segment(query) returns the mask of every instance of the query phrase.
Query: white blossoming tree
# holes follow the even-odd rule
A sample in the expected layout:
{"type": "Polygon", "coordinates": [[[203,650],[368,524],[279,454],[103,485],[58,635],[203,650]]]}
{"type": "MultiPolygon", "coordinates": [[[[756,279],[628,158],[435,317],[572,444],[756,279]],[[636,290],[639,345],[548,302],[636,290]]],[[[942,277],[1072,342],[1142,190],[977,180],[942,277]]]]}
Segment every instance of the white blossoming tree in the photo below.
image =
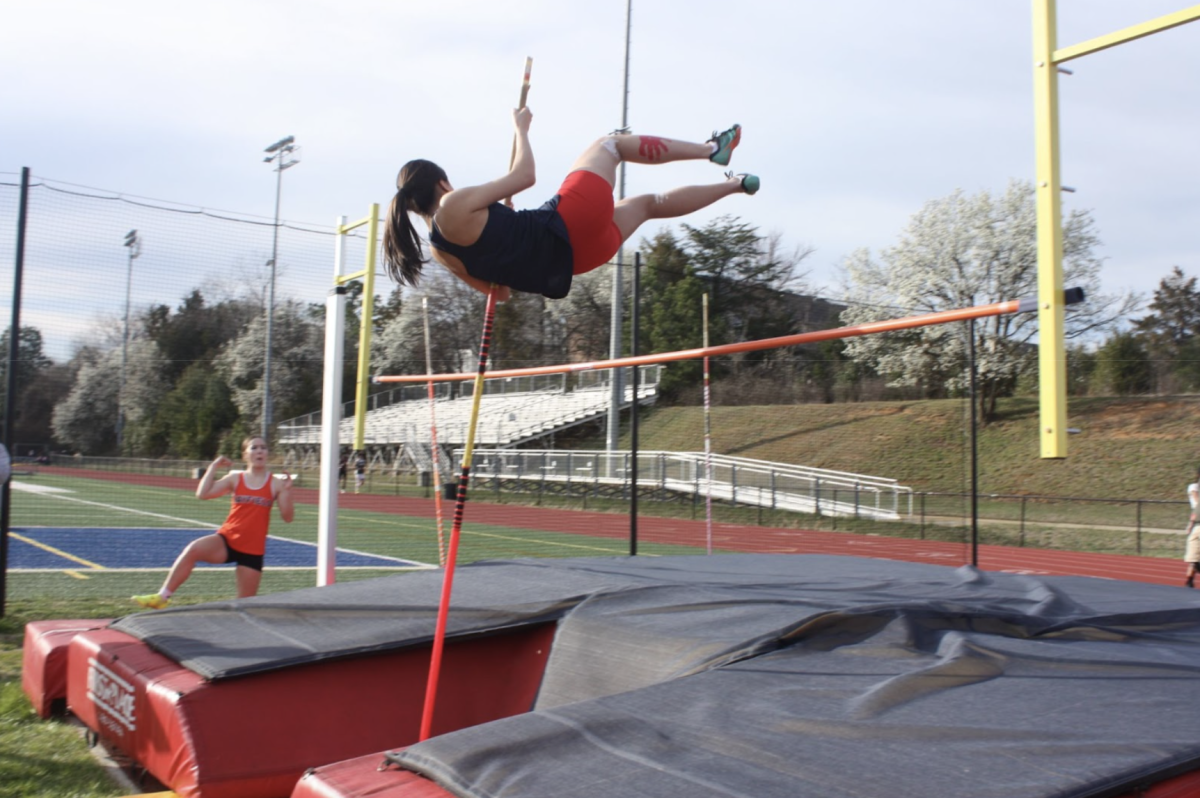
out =
{"type": "MultiPolygon", "coordinates": [[[[897,244],[874,257],[866,250],[856,251],[843,262],[844,286],[850,307],[841,315],[846,325],[983,304],[1037,295],[1036,210],[1034,189],[1028,182],[1012,181],[1002,195],[994,196],[985,190],[971,197],[960,191],[930,202],[912,217],[897,244]]],[[[849,339],[845,355],[885,377],[890,385],[922,387],[927,395],[963,395],[969,382],[967,322],[929,326],[908,331],[849,339]]],[[[984,318],[975,323],[977,394],[982,420],[994,418],[997,398],[1012,391],[1020,377],[1036,369],[1037,316],[1033,312],[984,318]]],[[[1100,243],[1088,211],[1073,211],[1064,217],[1064,286],[1084,288],[1086,302],[1067,308],[1066,333],[1069,339],[1109,327],[1138,304],[1136,295],[1106,296],[1100,292],[1101,259],[1094,251],[1100,243]]]]}

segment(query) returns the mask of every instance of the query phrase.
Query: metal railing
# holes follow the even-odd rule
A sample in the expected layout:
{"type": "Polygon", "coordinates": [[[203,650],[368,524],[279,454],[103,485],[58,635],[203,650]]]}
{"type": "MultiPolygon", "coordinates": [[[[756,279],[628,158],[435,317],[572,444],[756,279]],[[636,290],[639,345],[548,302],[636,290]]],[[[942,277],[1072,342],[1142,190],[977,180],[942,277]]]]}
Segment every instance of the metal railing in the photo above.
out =
{"type": "Polygon", "coordinates": [[[197,470],[203,472],[212,461],[208,460],[169,460],[163,459],[81,456],[52,454],[46,464],[57,467],[164,476],[193,477],[197,470]]]}
{"type": "MultiPolygon", "coordinates": [[[[712,455],[710,477],[703,452],[639,451],[636,460],[638,487],[653,487],[678,493],[705,496],[730,503],[806,513],[898,520],[901,514],[913,515],[913,490],[889,478],[722,455],[712,455]]],[[[566,484],[617,485],[632,481],[635,462],[630,451],[475,449],[471,474],[478,479],[541,480],[566,484]]],[[[454,455],[460,460],[463,452],[459,449],[454,455]]]]}

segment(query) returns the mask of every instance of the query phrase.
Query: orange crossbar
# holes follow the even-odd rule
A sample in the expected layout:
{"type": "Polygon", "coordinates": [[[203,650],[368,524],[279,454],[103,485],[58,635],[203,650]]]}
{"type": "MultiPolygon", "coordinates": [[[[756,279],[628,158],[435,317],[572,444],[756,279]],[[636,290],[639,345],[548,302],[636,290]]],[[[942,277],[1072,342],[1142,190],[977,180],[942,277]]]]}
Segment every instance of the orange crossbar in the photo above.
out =
{"type": "MultiPolygon", "coordinates": [[[[580,363],[490,371],[487,379],[519,377],[638,366],[724,355],[902,330],[957,321],[1036,310],[1036,299],[1021,299],[943,311],[917,316],[859,324],[845,327],[673,352],[580,363]]],[[[378,376],[373,379],[378,383],[403,383],[433,381],[464,381],[476,378],[475,373],[453,373],[451,374],[378,376]]]]}

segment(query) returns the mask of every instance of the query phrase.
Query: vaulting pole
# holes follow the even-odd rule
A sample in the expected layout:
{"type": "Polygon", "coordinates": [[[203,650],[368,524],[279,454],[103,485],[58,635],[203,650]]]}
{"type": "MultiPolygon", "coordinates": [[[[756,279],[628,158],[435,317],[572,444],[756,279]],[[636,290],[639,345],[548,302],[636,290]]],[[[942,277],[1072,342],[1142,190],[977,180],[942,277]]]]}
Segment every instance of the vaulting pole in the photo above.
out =
{"type": "Polygon", "coordinates": [[[494,320],[496,301],[496,289],[494,285],[488,296],[483,331],[481,340],[479,365],[475,380],[472,407],[465,446],[445,567],[433,642],[431,659],[420,731],[419,740],[426,740],[430,736],[445,637],[445,633],[469,480],[477,424],[484,387],[484,379],[494,320]]]}
{"type": "MultiPolygon", "coordinates": [[[[498,286],[493,283],[489,292],[485,312],[485,318],[480,347],[480,358],[475,380],[471,411],[454,512],[448,550],[444,564],[443,584],[439,605],[419,737],[422,741],[428,739],[432,732],[432,723],[441,664],[459,542],[468,488],[476,431],[485,381],[485,376],[497,301],[498,286]]],[[[525,108],[529,91],[532,58],[527,56],[520,95],[519,108],[525,108]]],[[[515,134],[510,163],[510,171],[515,163],[517,151],[517,141],[515,134]]],[[[429,384],[432,391],[432,379],[429,384]]]]}

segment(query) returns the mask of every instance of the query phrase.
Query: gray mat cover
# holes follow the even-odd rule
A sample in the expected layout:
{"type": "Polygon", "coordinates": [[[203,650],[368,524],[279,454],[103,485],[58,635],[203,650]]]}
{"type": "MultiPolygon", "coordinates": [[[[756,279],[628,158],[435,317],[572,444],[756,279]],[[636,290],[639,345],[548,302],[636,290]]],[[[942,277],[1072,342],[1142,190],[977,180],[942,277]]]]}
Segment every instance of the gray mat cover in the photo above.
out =
{"type": "MultiPolygon", "coordinates": [[[[1108,796],[1200,765],[1200,698],[1193,696],[1200,671],[1200,596],[1183,589],[1074,577],[1034,577],[856,558],[813,556],[730,556],[486,563],[462,568],[456,581],[457,633],[468,634],[553,617],[561,618],[536,711],[431,739],[397,754],[404,765],[430,776],[457,794],[482,798],[640,798],[644,796],[855,796],[1108,796]]],[[[430,634],[440,575],[417,574],[223,604],[133,616],[115,624],[163,650],[185,650],[195,670],[226,674],[270,667],[273,655],[290,662],[327,657],[424,641],[430,634]],[[325,627],[336,633],[333,645],[319,645],[325,627]],[[257,635],[258,649],[242,638],[257,635]],[[187,638],[203,628],[206,639],[187,638]]]]}

